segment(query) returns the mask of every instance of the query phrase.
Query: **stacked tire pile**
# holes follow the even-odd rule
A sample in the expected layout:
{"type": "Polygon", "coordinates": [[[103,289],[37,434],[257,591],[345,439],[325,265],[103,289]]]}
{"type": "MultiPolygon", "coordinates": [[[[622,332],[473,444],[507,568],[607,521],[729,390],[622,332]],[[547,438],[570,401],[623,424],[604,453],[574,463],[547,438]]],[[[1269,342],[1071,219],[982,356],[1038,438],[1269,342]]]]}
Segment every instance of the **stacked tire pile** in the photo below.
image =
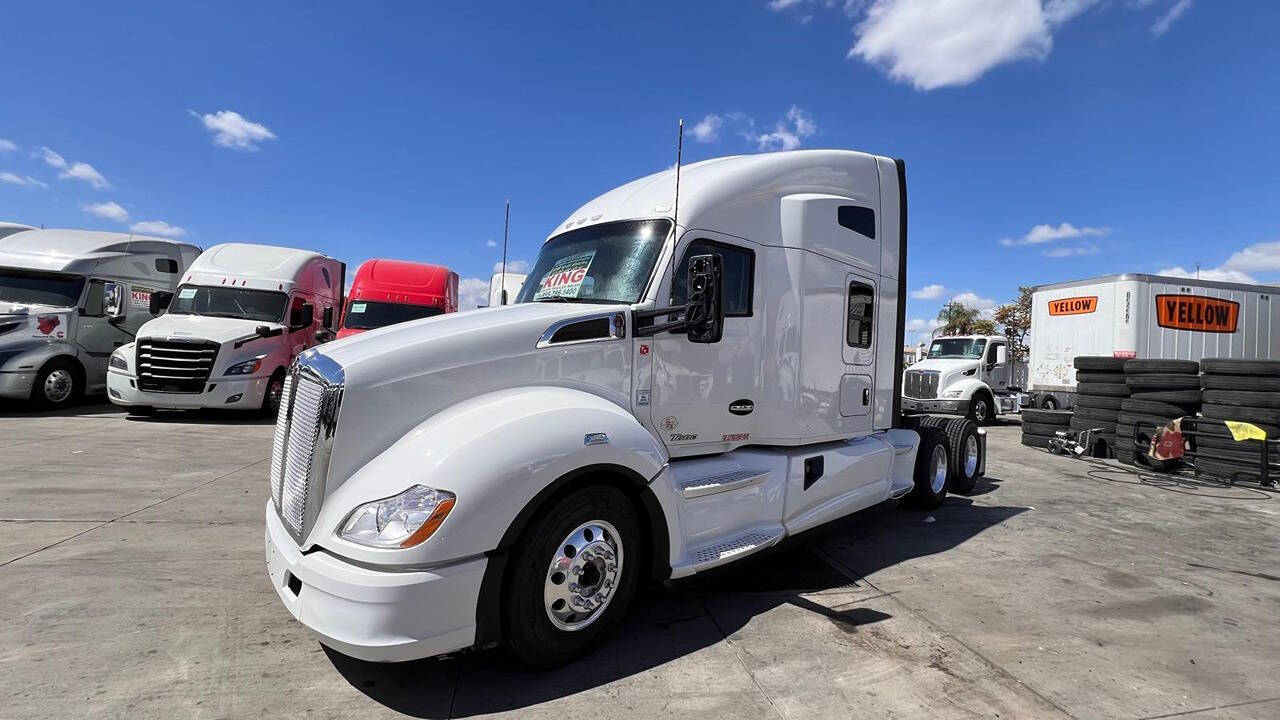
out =
{"type": "MultiPolygon", "coordinates": [[[[1280,437],[1280,361],[1259,360],[1206,359],[1199,364],[1204,374],[1199,377],[1203,400],[1202,416],[1217,420],[1234,420],[1252,423],[1264,429],[1269,437],[1280,437]]],[[[1202,472],[1222,478],[1256,481],[1260,479],[1261,448],[1258,441],[1236,442],[1225,427],[1214,423],[1201,423],[1198,428],[1204,435],[1197,439],[1196,468],[1202,472]]]]}
{"type": "Polygon", "coordinates": [[[1021,410],[1022,426],[1022,432],[1021,443],[1026,446],[1045,449],[1049,448],[1049,440],[1053,438],[1057,431],[1068,431],[1072,416],[1072,412],[1062,410],[1028,409],[1021,410]]]}
{"type": "Polygon", "coordinates": [[[1123,403],[1131,393],[1126,381],[1126,368],[1129,361],[1121,358],[1092,356],[1081,356],[1074,359],[1076,371],[1076,407],[1068,428],[1074,432],[1097,430],[1092,437],[1090,454],[1095,457],[1112,457],[1116,446],[1117,424],[1123,403]]]}
{"type": "Polygon", "coordinates": [[[1129,396],[1122,400],[1116,428],[1117,441],[1115,455],[1121,462],[1132,465],[1149,465],[1144,448],[1156,429],[1179,417],[1194,416],[1201,410],[1200,364],[1194,361],[1182,360],[1136,359],[1125,362],[1124,374],[1129,396]],[[1134,445],[1135,427],[1140,447],[1134,445]]]}

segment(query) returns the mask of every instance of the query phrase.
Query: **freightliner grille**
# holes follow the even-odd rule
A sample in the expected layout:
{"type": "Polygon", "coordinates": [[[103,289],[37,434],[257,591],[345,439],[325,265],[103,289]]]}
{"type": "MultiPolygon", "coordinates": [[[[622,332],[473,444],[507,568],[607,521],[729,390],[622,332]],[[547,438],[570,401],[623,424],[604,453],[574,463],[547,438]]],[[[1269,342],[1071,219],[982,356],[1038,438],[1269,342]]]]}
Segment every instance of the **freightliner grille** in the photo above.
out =
{"type": "Polygon", "coordinates": [[[937,395],[939,379],[938,371],[918,370],[909,370],[905,372],[904,395],[911,398],[922,399],[935,399],[937,395]]]}
{"type": "Polygon", "coordinates": [[[153,338],[138,340],[136,347],[136,362],[139,388],[144,391],[171,393],[203,393],[214,365],[219,347],[217,343],[205,341],[165,340],[153,338]]]}
{"type": "Polygon", "coordinates": [[[270,477],[272,501],[284,524],[297,540],[301,541],[313,522],[324,494],[324,485],[343,387],[341,370],[326,358],[309,353],[302,357],[286,379],[274,436],[270,477]]]}

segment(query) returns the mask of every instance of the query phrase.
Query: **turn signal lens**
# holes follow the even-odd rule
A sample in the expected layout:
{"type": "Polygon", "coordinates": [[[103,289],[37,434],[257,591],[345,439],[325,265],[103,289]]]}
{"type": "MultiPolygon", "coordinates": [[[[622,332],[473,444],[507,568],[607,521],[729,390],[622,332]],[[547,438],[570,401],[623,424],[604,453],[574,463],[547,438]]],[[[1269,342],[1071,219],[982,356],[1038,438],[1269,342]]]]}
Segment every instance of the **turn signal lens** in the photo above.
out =
{"type": "Polygon", "coordinates": [[[451,497],[442,500],[421,527],[400,545],[403,548],[413,547],[429,539],[441,525],[454,507],[456,499],[451,497]]]}

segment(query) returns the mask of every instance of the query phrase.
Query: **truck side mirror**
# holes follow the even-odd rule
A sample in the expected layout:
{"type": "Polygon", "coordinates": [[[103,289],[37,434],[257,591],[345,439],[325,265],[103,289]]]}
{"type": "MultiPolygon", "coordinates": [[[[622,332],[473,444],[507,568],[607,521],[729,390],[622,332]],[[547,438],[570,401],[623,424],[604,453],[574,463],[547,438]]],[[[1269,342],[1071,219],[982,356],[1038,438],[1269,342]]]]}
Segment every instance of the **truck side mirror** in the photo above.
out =
{"type": "Polygon", "coordinates": [[[719,255],[707,254],[691,257],[687,279],[688,297],[687,326],[687,338],[690,342],[701,343],[715,343],[721,339],[723,327],[722,284],[722,260],[719,255]]]}
{"type": "Polygon", "coordinates": [[[996,364],[1003,364],[1008,362],[1008,353],[1007,346],[1002,345],[997,347],[996,352],[996,364]]]}
{"type": "Polygon", "coordinates": [[[123,286],[113,282],[105,282],[103,287],[104,301],[104,314],[109,323],[116,324],[123,322],[125,318],[125,312],[123,294],[123,286]]]}
{"type": "Polygon", "coordinates": [[[322,325],[326,328],[333,328],[333,320],[334,310],[332,306],[326,306],[323,311],[322,318],[322,325]]]}
{"type": "Polygon", "coordinates": [[[314,306],[310,303],[303,303],[301,307],[293,309],[290,314],[290,322],[291,330],[298,330],[310,326],[314,320],[314,306]]]}
{"type": "Polygon", "coordinates": [[[149,303],[149,313],[154,316],[159,315],[166,310],[173,297],[173,293],[165,291],[153,291],[150,296],[149,303]]]}

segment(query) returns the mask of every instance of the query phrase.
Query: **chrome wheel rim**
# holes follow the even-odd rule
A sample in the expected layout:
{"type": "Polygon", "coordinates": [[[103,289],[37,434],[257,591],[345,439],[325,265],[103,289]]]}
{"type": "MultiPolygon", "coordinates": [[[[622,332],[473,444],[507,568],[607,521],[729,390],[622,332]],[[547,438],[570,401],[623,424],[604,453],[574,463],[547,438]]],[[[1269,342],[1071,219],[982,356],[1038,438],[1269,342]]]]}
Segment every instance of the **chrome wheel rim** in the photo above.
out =
{"type": "Polygon", "coordinates": [[[976,419],[983,421],[987,420],[988,411],[986,402],[982,399],[975,401],[975,410],[974,414],[976,419]]]}
{"type": "Polygon", "coordinates": [[[930,461],[930,486],[933,493],[937,494],[941,493],[945,485],[947,473],[947,458],[945,448],[940,444],[934,446],[930,461]]]}
{"type": "Polygon", "coordinates": [[[43,390],[45,396],[48,401],[54,403],[60,403],[65,401],[71,396],[74,385],[74,378],[68,370],[60,368],[51,372],[44,381],[43,390]]]}
{"type": "Polygon", "coordinates": [[[544,582],[544,604],[548,618],[558,629],[571,632],[587,627],[602,615],[616,593],[623,568],[624,550],[619,534],[614,526],[602,520],[592,520],[579,526],[563,539],[553,554],[544,582]]]}
{"type": "Polygon", "coordinates": [[[978,438],[974,435],[970,435],[965,439],[964,454],[964,470],[966,478],[975,476],[977,470],[979,453],[978,438]]]}

